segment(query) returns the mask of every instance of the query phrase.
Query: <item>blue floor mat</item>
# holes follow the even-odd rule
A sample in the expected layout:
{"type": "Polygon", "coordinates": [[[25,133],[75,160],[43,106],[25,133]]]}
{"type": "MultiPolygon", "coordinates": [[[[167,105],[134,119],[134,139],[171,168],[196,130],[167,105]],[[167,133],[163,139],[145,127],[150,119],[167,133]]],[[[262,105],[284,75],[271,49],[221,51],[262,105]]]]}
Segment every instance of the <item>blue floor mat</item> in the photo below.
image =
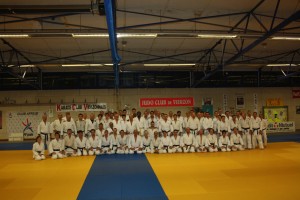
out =
{"type": "Polygon", "coordinates": [[[145,155],[134,155],[107,155],[97,156],[92,166],[80,192],[78,196],[78,200],[120,199],[139,199],[148,200],[152,199],[163,200],[168,199],[162,188],[145,155]]]}
{"type": "Polygon", "coordinates": [[[1,142],[0,145],[0,150],[31,150],[33,146],[33,144],[34,142],[1,142]]]}
{"type": "Polygon", "coordinates": [[[279,135],[269,135],[268,138],[268,142],[300,142],[300,134],[283,134],[279,135]]]}

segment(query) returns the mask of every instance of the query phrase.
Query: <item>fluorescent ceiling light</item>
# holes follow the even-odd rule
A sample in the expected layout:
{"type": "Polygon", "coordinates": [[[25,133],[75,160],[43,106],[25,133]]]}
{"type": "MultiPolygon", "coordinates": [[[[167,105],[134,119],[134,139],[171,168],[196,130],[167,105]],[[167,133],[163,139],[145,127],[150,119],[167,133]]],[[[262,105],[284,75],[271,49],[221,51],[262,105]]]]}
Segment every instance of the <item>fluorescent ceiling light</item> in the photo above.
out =
{"type": "Polygon", "coordinates": [[[153,38],[157,37],[157,34],[140,33],[139,33],[117,33],[117,37],[120,38],[153,38]]]}
{"type": "Polygon", "coordinates": [[[238,36],[236,35],[228,35],[214,34],[198,34],[197,37],[202,38],[215,38],[226,39],[230,39],[235,38],[238,36]]]}
{"type": "Polygon", "coordinates": [[[0,38],[26,38],[30,36],[27,34],[0,34],[0,38]]]}
{"type": "Polygon", "coordinates": [[[281,69],[281,73],[282,72],[284,76],[287,76],[285,72],[281,69]]]}
{"type": "Polygon", "coordinates": [[[276,37],[272,37],[271,39],[276,40],[300,40],[300,37],[286,37],[274,36],[276,37]]]}
{"type": "Polygon", "coordinates": [[[103,64],[62,64],[62,67],[94,67],[103,66],[103,64]]]}
{"type": "Polygon", "coordinates": [[[268,67],[278,67],[289,66],[293,66],[294,67],[298,65],[294,64],[267,64],[268,67]]]}
{"type": "Polygon", "coordinates": [[[81,38],[88,37],[102,37],[106,38],[110,36],[109,35],[105,33],[93,34],[84,33],[86,34],[77,33],[79,34],[72,34],[72,37],[76,37],[80,38],[83,37],[81,38]]]}
{"type": "Polygon", "coordinates": [[[159,66],[193,66],[197,64],[193,63],[184,63],[186,64],[182,63],[177,63],[179,64],[144,64],[144,66],[154,66],[152,67],[159,66]]]}
{"type": "MultiPolygon", "coordinates": [[[[36,65],[21,65],[18,67],[24,68],[36,67],[34,66],[36,65]]],[[[17,65],[8,65],[8,67],[17,67],[19,66],[17,65]]]]}

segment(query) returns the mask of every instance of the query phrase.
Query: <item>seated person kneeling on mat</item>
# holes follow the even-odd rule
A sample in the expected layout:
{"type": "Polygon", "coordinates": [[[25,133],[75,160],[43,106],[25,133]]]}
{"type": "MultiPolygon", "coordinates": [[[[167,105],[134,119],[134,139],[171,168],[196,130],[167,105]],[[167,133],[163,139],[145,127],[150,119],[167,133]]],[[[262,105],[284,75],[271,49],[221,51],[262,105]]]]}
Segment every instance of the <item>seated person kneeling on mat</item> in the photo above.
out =
{"type": "Polygon", "coordinates": [[[207,152],[208,147],[207,142],[207,137],[203,134],[204,132],[201,128],[198,132],[197,136],[195,137],[196,143],[196,152],[207,152]]]}
{"type": "Polygon", "coordinates": [[[178,131],[176,129],[175,131],[174,129],[173,134],[171,137],[171,142],[172,144],[171,149],[173,153],[182,152],[182,143],[181,136],[178,135],[178,131]]]}
{"type": "Polygon", "coordinates": [[[87,145],[88,141],[87,141],[86,137],[83,137],[83,131],[79,130],[81,131],[78,131],[78,136],[75,141],[76,141],[77,151],[77,156],[86,156],[87,154],[87,145]]]}
{"type": "Polygon", "coordinates": [[[128,143],[129,153],[132,154],[135,152],[139,154],[142,153],[143,147],[142,139],[140,135],[139,135],[137,130],[135,129],[133,133],[133,135],[131,135],[128,141],[128,143]]]}
{"type": "Polygon", "coordinates": [[[64,142],[61,138],[60,140],[60,133],[58,130],[55,134],[55,138],[52,140],[51,141],[49,145],[49,155],[52,156],[52,159],[59,159],[63,158],[65,153],[64,148],[64,142]]]}
{"type": "Polygon", "coordinates": [[[211,129],[213,128],[209,129],[209,134],[207,136],[207,143],[209,152],[216,152],[218,151],[218,147],[217,138],[216,134],[215,134],[213,129],[211,129]]]}
{"type": "Polygon", "coordinates": [[[163,135],[161,139],[161,144],[160,153],[172,153],[172,148],[171,150],[172,145],[170,137],[167,135],[170,133],[164,130],[163,131],[163,135]]]}
{"type": "Polygon", "coordinates": [[[186,133],[182,135],[183,151],[185,153],[191,152],[194,153],[195,151],[195,139],[194,134],[192,134],[190,129],[188,126],[186,129],[186,133]]]}
{"type": "Polygon", "coordinates": [[[76,140],[75,136],[72,133],[72,129],[68,129],[67,131],[67,135],[63,138],[64,142],[65,148],[64,146],[65,152],[65,157],[74,156],[78,155],[75,153],[77,153],[76,149],[77,149],[75,140],[76,140]]]}
{"type": "Polygon", "coordinates": [[[149,134],[147,130],[145,130],[144,133],[144,137],[142,137],[143,147],[143,153],[151,153],[151,147],[150,149],[152,139],[153,138],[149,137],[149,134]]]}
{"type": "Polygon", "coordinates": [[[244,150],[244,146],[242,137],[241,136],[238,132],[238,130],[235,126],[233,129],[233,133],[231,134],[230,139],[231,143],[232,151],[243,150],[244,150]]]}
{"type": "Polygon", "coordinates": [[[100,153],[100,138],[96,135],[95,130],[96,129],[91,129],[91,136],[89,137],[87,146],[88,150],[88,154],[91,155],[99,155],[100,153]]]}
{"type": "Polygon", "coordinates": [[[222,131],[222,135],[223,136],[219,137],[219,148],[222,152],[231,151],[231,144],[228,136],[227,135],[225,130],[222,131]]]}
{"type": "Polygon", "coordinates": [[[33,145],[32,151],[33,153],[33,158],[36,160],[44,160],[45,158],[44,153],[45,149],[45,145],[44,144],[42,141],[42,140],[41,136],[37,136],[36,138],[36,142],[33,145]]]}

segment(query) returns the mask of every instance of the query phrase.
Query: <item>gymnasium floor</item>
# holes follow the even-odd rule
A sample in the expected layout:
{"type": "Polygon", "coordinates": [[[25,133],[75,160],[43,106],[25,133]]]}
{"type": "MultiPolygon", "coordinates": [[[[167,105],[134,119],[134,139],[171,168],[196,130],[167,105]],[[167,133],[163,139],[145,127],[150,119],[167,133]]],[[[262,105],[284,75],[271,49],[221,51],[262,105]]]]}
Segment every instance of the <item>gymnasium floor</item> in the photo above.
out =
{"type": "MultiPolygon", "coordinates": [[[[6,150],[9,146],[14,145],[16,149],[22,149],[20,145],[4,143],[0,143],[0,191],[1,199],[62,199],[66,200],[79,199],[219,199],[287,199],[299,199],[300,171],[300,151],[299,134],[291,136],[290,142],[280,142],[270,143],[266,150],[255,150],[239,152],[217,153],[169,154],[126,155],[110,155],[95,157],[80,157],[57,160],[46,159],[44,162],[31,160],[31,150],[6,150]]],[[[286,136],[282,139],[270,138],[270,141],[285,141],[286,136]]],[[[24,149],[28,149],[29,144],[25,144],[24,149]]]]}

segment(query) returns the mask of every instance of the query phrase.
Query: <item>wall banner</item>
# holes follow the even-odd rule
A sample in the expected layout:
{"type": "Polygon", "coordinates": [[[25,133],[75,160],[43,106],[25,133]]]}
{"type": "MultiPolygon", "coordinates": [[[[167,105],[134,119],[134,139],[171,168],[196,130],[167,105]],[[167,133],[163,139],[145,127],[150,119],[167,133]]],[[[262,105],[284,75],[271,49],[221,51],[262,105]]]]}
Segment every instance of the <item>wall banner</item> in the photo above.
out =
{"type": "Polygon", "coordinates": [[[107,104],[105,103],[91,103],[89,104],[57,104],[56,107],[56,112],[62,112],[79,111],[102,111],[106,112],[107,110],[107,104]]]}
{"type": "Polygon", "coordinates": [[[167,107],[184,106],[190,107],[194,106],[194,98],[192,97],[181,97],[179,98],[140,98],[140,107],[167,107]]]}
{"type": "Polygon", "coordinates": [[[293,98],[300,98],[300,90],[292,90],[292,94],[293,98]]]}
{"type": "Polygon", "coordinates": [[[32,112],[9,112],[8,111],[6,120],[7,124],[7,131],[9,135],[16,133],[23,133],[24,140],[25,139],[33,139],[38,135],[36,134],[38,125],[42,119],[42,114],[43,116],[44,112],[36,112],[30,111],[32,112]]]}
{"type": "Polygon", "coordinates": [[[267,132],[268,133],[286,132],[295,132],[295,122],[291,121],[286,121],[288,122],[274,122],[268,123],[267,132]]]}

